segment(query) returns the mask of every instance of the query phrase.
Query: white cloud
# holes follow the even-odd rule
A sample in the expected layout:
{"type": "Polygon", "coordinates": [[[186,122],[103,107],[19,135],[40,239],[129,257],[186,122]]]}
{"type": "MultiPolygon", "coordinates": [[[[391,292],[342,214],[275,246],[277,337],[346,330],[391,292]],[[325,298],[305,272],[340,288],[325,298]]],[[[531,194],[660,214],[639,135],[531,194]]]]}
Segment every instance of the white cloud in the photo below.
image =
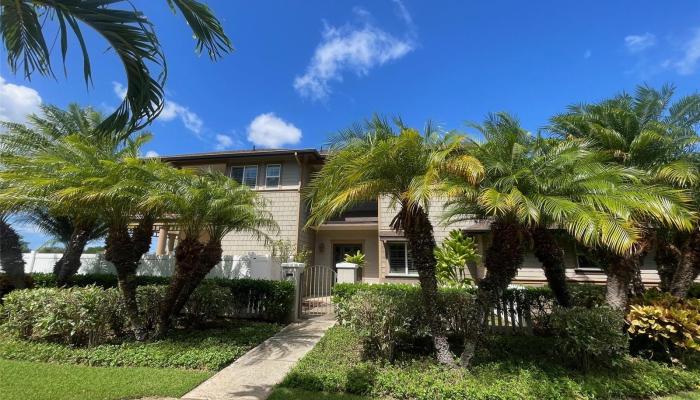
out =
{"type": "Polygon", "coordinates": [[[413,24],[413,20],[411,15],[401,0],[392,0],[396,6],[398,15],[406,24],[411,25],[413,24]]]}
{"type": "Polygon", "coordinates": [[[656,43],[656,36],[648,32],[640,35],[629,35],[624,38],[625,45],[627,49],[630,53],[636,53],[642,51],[655,45],[656,43]]]}
{"type": "Polygon", "coordinates": [[[155,151],[151,150],[150,150],[146,152],[145,157],[153,158],[155,157],[159,157],[159,153],[155,151]]]}
{"type": "MultiPolygon", "coordinates": [[[[400,39],[373,25],[369,22],[365,22],[363,26],[349,25],[341,27],[334,27],[326,24],[323,31],[321,40],[304,74],[295,78],[294,87],[301,96],[310,98],[314,100],[323,100],[331,93],[330,82],[335,81],[342,81],[344,72],[352,72],[359,76],[367,75],[371,69],[389,62],[403,57],[414,49],[414,42],[409,39],[400,39]]],[[[400,2],[399,10],[403,9],[407,13],[401,18],[411,17],[400,2]]]]}
{"type": "Polygon", "coordinates": [[[248,135],[247,139],[256,146],[266,148],[277,148],[285,145],[298,143],[302,136],[302,131],[292,124],[285,121],[278,117],[273,113],[265,113],[259,115],[253,119],[248,128],[248,135]]]}
{"type": "Polygon", "coordinates": [[[592,55],[592,51],[589,49],[587,49],[584,53],[583,57],[585,58],[583,59],[589,59],[592,55]]]}
{"type": "Polygon", "coordinates": [[[159,120],[164,121],[171,121],[176,118],[179,117],[187,129],[197,134],[201,133],[203,126],[203,121],[197,114],[189,110],[189,108],[181,105],[173,101],[166,99],[164,107],[161,113],[158,117],[159,120]]]}
{"type": "Polygon", "coordinates": [[[116,96],[123,100],[126,97],[127,93],[127,87],[126,87],[120,83],[113,80],[112,84],[113,86],[113,90],[116,96]]]}
{"type": "Polygon", "coordinates": [[[20,122],[21,123],[25,121],[27,115],[39,112],[42,100],[38,92],[30,87],[8,83],[0,75],[0,121],[20,122]]]}
{"type": "MultiPolygon", "coordinates": [[[[201,133],[204,124],[201,118],[187,107],[179,104],[169,99],[165,99],[164,107],[157,119],[161,121],[171,121],[179,117],[187,129],[198,135],[201,133]]],[[[114,94],[122,100],[123,100],[127,93],[127,88],[119,82],[114,81],[112,82],[114,94]]]]}
{"type": "Polygon", "coordinates": [[[230,148],[234,145],[235,141],[234,140],[231,136],[222,134],[217,134],[215,138],[217,143],[216,146],[216,150],[224,150],[230,148]]]}
{"type": "Polygon", "coordinates": [[[683,55],[679,60],[672,63],[668,62],[665,64],[672,65],[680,75],[688,75],[694,73],[700,60],[700,29],[696,29],[693,36],[691,38],[683,47],[683,55]]]}

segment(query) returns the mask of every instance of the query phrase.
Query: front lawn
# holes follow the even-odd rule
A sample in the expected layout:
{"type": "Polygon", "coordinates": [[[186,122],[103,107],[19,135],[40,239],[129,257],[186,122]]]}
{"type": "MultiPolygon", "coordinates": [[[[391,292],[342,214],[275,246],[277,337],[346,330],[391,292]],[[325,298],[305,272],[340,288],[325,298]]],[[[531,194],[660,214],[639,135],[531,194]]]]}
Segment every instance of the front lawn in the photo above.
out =
{"type": "Polygon", "coordinates": [[[190,369],[216,371],[224,367],[281,329],[282,325],[269,323],[241,321],[243,322],[230,322],[215,328],[203,330],[188,329],[175,331],[163,340],[143,343],[130,341],[118,344],[105,344],[89,348],[73,348],[65,345],[41,342],[33,342],[0,335],[0,359],[43,362],[81,364],[93,366],[120,367],[145,367],[190,369]]]}
{"type": "Polygon", "coordinates": [[[370,400],[370,397],[358,396],[349,394],[337,393],[312,392],[301,389],[296,389],[280,387],[280,388],[275,389],[268,399],[269,400],[345,400],[370,400]]]}
{"type": "Polygon", "coordinates": [[[345,326],[332,327],[315,348],[300,361],[287,376],[281,386],[315,392],[352,393],[377,398],[428,400],[451,399],[526,400],[553,399],[600,399],[645,398],[695,389],[700,383],[700,370],[672,368],[658,363],[628,358],[619,367],[609,370],[595,370],[584,373],[575,371],[559,363],[551,354],[552,338],[525,336],[502,336],[491,338],[487,348],[478,354],[476,365],[472,370],[446,369],[435,364],[431,359],[421,358],[404,359],[392,364],[362,360],[360,353],[361,347],[356,335],[345,326]]]}
{"type": "Polygon", "coordinates": [[[49,364],[44,363],[0,360],[0,397],[5,400],[47,399],[54,400],[109,400],[155,396],[180,397],[212,374],[204,371],[188,371],[173,369],[135,368],[112,368],[49,364]]]}

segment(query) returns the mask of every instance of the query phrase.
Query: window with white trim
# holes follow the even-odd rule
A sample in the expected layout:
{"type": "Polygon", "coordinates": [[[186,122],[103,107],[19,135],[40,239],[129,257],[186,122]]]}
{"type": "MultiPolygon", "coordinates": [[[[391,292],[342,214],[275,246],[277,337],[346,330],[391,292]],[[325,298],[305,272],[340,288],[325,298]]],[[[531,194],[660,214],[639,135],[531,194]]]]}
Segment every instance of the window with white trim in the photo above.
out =
{"type": "Polygon", "coordinates": [[[387,245],[387,255],[389,266],[389,273],[396,275],[417,275],[417,270],[414,265],[413,259],[409,250],[406,242],[389,242],[387,245]]]}
{"type": "Polygon", "coordinates": [[[268,164],[266,167],[266,188],[278,188],[280,184],[281,170],[281,164],[268,164]]]}
{"type": "Polygon", "coordinates": [[[248,186],[254,189],[257,185],[257,176],[258,168],[256,164],[252,166],[236,166],[232,167],[230,173],[230,177],[240,183],[248,186]]]}

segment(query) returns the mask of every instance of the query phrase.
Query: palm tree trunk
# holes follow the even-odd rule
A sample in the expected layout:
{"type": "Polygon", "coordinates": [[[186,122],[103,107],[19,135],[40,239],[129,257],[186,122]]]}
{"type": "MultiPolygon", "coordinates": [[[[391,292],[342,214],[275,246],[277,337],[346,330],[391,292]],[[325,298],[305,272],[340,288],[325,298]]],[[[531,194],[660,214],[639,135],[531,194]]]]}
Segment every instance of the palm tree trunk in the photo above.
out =
{"type": "Polygon", "coordinates": [[[607,276],[606,285],[606,292],[605,299],[608,306],[614,309],[625,310],[628,304],[630,291],[630,286],[635,270],[635,255],[628,255],[622,256],[608,252],[602,255],[605,265],[605,271],[607,276]]]}
{"type": "Polygon", "coordinates": [[[160,310],[159,322],[156,333],[156,337],[163,337],[167,332],[171,326],[173,313],[177,300],[183,290],[192,279],[201,255],[204,245],[193,237],[186,237],[179,241],[175,252],[176,258],[175,270],[160,310]]]}
{"type": "Polygon", "coordinates": [[[462,366],[469,367],[477,348],[482,340],[486,330],[487,319],[492,311],[494,305],[500,298],[510,283],[515,277],[519,268],[522,264],[524,257],[524,249],[522,241],[522,228],[516,222],[498,220],[491,225],[492,239],[491,244],[485,253],[484,262],[487,270],[486,275],[479,283],[477,291],[475,313],[471,326],[471,330],[465,339],[465,347],[460,359],[462,366]]]}
{"type": "Polygon", "coordinates": [[[680,261],[676,272],[673,277],[670,287],[670,292],[675,296],[682,298],[686,297],[690,287],[700,272],[700,230],[695,229],[690,235],[683,247],[680,261]]]}
{"type": "Polygon", "coordinates": [[[663,233],[659,233],[657,236],[655,259],[660,280],[660,289],[665,292],[670,292],[672,282],[679,265],[682,254],[678,246],[674,243],[673,238],[663,233]]]}
{"type": "Polygon", "coordinates": [[[531,230],[531,234],[534,242],[534,254],[542,264],[543,268],[548,284],[560,306],[567,307],[571,307],[571,299],[566,280],[566,269],[564,257],[564,251],[558,243],[556,237],[550,230],[545,227],[540,227],[531,230]]]}
{"type": "Polygon", "coordinates": [[[65,248],[63,255],[56,263],[54,267],[54,274],[56,277],[57,284],[59,287],[66,286],[70,277],[71,277],[77,273],[81,265],[80,259],[90,236],[91,229],[89,228],[76,227],[76,229],[72,232],[71,237],[65,248]]]}
{"type": "Polygon", "coordinates": [[[14,288],[18,289],[22,289],[26,287],[24,269],[25,263],[22,256],[22,251],[20,241],[20,237],[8,222],[4,216],[0,215],[0,268],[7,276],[14,288]]]}
{"type": "Polygon", "coordinates": [[[404,205],[391,223],[395,230],[402,228],[412,255],[414,264],[418,272],[423,306],[435,349],[437,361],[442,365],[455,366],[454,357],[450,350],[444,327],[440,319],[441,314],[438,305],[438,290],[436,274],[436,261],[434,255],[436,244],[433,233],[433,228],[426,212],[422,207],[404,205]]]}
{"type": "Polygon", "coordinates": [[[110,226],[106,239],[105,260],[112,262],[117,272],[119,287],[125,305],[127,316],[137,341],[142,341],[146,339],[147,333],[139,311],[136,296],[137,283],[136,278],[136,273],[141,257],[149,250],[153,226],[152,218],[145,217],[140,220],[138,225],[133,230],[133,236],[129,235],[127,225],[121,224],[110,226]]]}
{"type": "Polygon", "coordinates": [[[210,241],[203,247],[197,268],[188,284],[181,292],[172,311],[172,316],[176,316],[180,313],[192,294],[207,275],[221,260],[223,253],[220,241],[214,242],[210,241]]]}

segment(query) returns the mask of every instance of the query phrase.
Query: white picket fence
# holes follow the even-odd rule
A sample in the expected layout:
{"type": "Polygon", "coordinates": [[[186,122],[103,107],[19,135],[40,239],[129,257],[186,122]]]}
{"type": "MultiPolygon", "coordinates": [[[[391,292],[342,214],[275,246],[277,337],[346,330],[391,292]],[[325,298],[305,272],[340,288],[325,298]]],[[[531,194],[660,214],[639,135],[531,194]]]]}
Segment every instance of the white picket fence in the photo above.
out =
{"type": "MultiPolygon", "coordinates": [[[[282,275],[280,264],[267,255],[259,255],[252,253],[244,256],[224,256],[221,262],[209,273],[208,277],[216,277],[232,279],[241,278],[247,278],[273,280],[280,280],[282,275]]],[[[175,259],[173,255],[158,256],[154,254],[145,254],[142,259],[137,272],[138,275],[163,276],[172,276],[175,265],[175,259]]],[[[26,273],[52,273],[55,264],[63,254],[57,253],[40,253],[32,252],[23,254],[26,273]]],[[[81,265],[78,274],[102,273],[115,274],[116,272],[112,264],[104,259],[104,254],[83,254],[81,258],[81,265]]]]}

